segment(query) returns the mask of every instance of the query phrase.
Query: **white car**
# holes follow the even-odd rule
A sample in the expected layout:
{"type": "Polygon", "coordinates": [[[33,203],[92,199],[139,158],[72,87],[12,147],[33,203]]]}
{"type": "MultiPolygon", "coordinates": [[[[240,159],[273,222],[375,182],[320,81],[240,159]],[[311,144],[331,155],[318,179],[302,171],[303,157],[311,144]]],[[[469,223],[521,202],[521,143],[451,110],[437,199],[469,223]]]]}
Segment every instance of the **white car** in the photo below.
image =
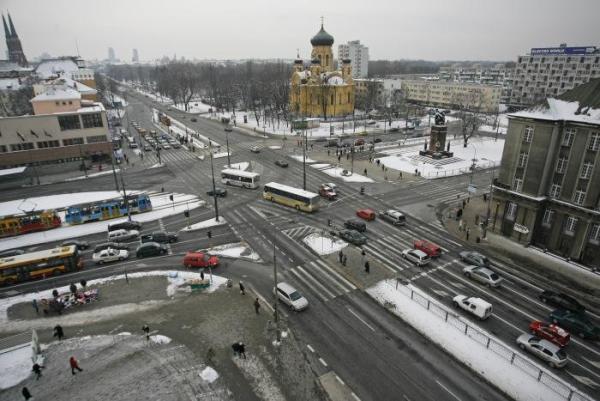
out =
{"type": "Polygon", "coordinates": [[[257,146],[253,146],[250,148],[251,152],[256,153],[260,153],[260,147],[257,146]]]}
{"type": "Polygon", "coordinates": [[[430,262],[430,258],[427,254],[420,250],[414,249],[407,249],[402,251],[402,257],[414,263],[418,266],[424,266],[430,262]]]}
{"type": "Polygon", "coordinates": [[[118,261],[123,261],[129,257],[129,252],[126,250],[109,248],[93,254],[93,261],[98,264],[101,264],[109,262],[118,261]]]}
{"type": "Polygon", "coordinates": [[[453,304],[455,307],[459,307],[473,314],[482,320],[486,319],[491,315],[492,311],[492,305],[480,298],[472,297],[468,297],[464,295],[458,295],[453,298],[453,304]]]}
{"type": "Polygon", "coordinates": [[[308,306],[308,300],[301,295],[296,289],[287,283],[281,282],[277,284],[275,289],[278,299],[287,305],[291,309],[295,311],[300,311],[306,309],[308,306]]]}

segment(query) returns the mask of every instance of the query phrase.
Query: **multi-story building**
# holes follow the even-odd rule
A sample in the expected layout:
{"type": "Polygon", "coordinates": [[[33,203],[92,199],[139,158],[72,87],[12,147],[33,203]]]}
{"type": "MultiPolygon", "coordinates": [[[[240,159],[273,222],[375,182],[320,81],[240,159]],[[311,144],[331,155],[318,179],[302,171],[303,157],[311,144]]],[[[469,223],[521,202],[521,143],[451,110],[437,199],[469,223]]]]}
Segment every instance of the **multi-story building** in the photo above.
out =
{"type": "Polygon", "coordinates": [[[346,44],[340,44],[338,47],[338,59],[340,60],[349,59],[352,69],[352,78],[366,78],[368,75],[369,52],[367,47],[361,44],[359,40],[354,41],[350,41],[346,44]]]}
{"type": "Polygon", "coordinates": [[[450,82],[445,82],[433,79],[420,79],[418,80],[403,80],[401,83],[401,89],[404,94],[406,100],[430,106],[443,107],[455,107],[466,108],[475,111],[494,113],[498,111],[499,103],[503,87],[495,85],[485,85],[472,83],[450,82]]]}
{"type": "Polygon", "coordinates": [[[556,97],[577,86],[587,82],[591,79],[600,77],[600,49],[594,46],[568,47],[564,43],[558,47],[550,48],[532,48],[529,54],[518,57],[513,82],[513,86],[509,105],[515,108],[523,108],[543,100],[547,97],[556,97]]]}
{"type": "Polygon", "coordinates": [[[600,267],[600,97],[600,79],[595,79],[556,98],[549,98],[543,105],[509,115],[509,125],[498,178],[494,181],[491,223],[493,230],[524,244],[531,243],[541,248],[588,265],[600,267]]]}
{"type": "Polygon", "coordinates": [[[139,63],[139,58],[138,49],[134,48],[133,51],[132,58],[132,62],[135,63],[139,63]]]}
{"type": "Polygon", "coordinates": [[[114,48],[110,47],[108,49],[108,62],[110,63],[114,63],[118,60],[116,60],[116,56],[114,48]]]}
{"type": "Polygon", "coordinates": [[[497,85],[502,87],[501,103],[507,103],[510,99],[513,78],[514,68],[509,68],[503,63],[498,63],[489,67],[484,67],[479,64],[466,65],[460,64],[454,64],[450,66],[441,66],[438,75],[441,81],[468,83],[475,83],[487,85],[497,85]]]}
{"type": "Polygon", "coordinates": [[[363,109],[366,107],[375,108],[385,106],[386,94],[390,93],[385,90],[384,79],[354,79],[356,102],[356,107],[363,109]]]}

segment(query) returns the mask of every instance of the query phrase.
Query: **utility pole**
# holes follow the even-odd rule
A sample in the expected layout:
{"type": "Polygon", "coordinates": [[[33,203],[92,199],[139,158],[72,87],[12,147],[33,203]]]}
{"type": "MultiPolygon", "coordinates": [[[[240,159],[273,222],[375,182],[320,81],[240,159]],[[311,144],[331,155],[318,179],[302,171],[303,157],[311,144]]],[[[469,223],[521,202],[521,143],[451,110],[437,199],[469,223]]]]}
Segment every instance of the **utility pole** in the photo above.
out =
{"type": "Polygon", "coordinates": [[[117,176],[115,168],[114,157],[114,150],[111,149],[111,165],[114,179],[115,183],[116,191],[118,192],[120,191],[119,188],[117,176]]]}
{"type": "Polygon", "coordinates": [[[303,145],[302,143],[303,155],[303,190],[306,190],[306,149],[307,143],[306,132],[306,128],[305,128],[304,132],[303,145]]]}
{"type": "Polygon", "coordinates": [[[123,173],[121,169],[120,174],[121,179],[121,183],[123,190],[123,198],[126,205],[127,210],[128,220],[131,221],[131,219],[130,206],[128,201],[127,198],[125,185],[123,177],[123,173]]]}
{"type": "Polygon", "coordinates": [[[214,200],[215,212],[215,219],[218,223],[219,219],[218,204],[217,198],[215,181],[214,172],[213,158],[212,151],[212,141],[209,137],[209,151],[211,167],[212,181],[213,196],[214,200]]]}
{"type": "Polygon", "coordinates": [[[491,215],[491,207],[493,195],[493,184],[495,172],[495,170],[491,168],[490,192],[488,198],[488,202],[486,214],[486,218],[485,222],[483,226],[482,239],[486,239],[489,222],[491,215]]]}
{"type": "Polygon", "coordinates": [[[78,145],[79,149],[80,156],[82,163],[82,165],[81,165],[84,172],[85,178],[88,178],[87,169],[87,167],[85,163],[85,159],[83,157],[82,151],[81,144],[78,145]]]}
{"type": "Polygon", "coordinates": [[[230,157],[230,153],[228,139],[228,133],[227,128],[228,128],[227,126],[225,131],[226,135],[226,140],[227,154],[228,168],[231,168],[230,157]]]}
{"type": "Polygon", "coordinates": [[[353,145],[350,149],[351,157],[351,175],[353,175],[354,159],[354,147],[353,145]]]}
{"type": "Polygon", "coordinates": [[[274,296],[274,316],[276,331],[276,337],[277,343],[281,343],[281,333],[279,323],[278,303],[277,294],[276,287],[277,289],[277,267],[276,262],[275,245],[273,242],[273,257],[274,279],[274,287],[275,291],[273,292],[274,296]]]}

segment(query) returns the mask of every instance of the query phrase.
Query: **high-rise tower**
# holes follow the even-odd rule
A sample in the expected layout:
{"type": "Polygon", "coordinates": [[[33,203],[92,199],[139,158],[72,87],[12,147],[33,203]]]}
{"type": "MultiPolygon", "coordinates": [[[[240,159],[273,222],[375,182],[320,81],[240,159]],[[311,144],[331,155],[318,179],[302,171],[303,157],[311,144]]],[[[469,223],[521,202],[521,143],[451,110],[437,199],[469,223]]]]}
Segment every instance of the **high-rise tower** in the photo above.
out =
{"type": "Polygon", "coordinates": [[[16,63],[22,66],[27,66],[28,64],[27,60],[23,52],[21,43],[19,38],[17,34],[10,14],[6,14],[8,15],[8,26],[4,15],[2,15],[3,24],[5,33],[6,43],[8,50],[9,61],[16,63]]]}

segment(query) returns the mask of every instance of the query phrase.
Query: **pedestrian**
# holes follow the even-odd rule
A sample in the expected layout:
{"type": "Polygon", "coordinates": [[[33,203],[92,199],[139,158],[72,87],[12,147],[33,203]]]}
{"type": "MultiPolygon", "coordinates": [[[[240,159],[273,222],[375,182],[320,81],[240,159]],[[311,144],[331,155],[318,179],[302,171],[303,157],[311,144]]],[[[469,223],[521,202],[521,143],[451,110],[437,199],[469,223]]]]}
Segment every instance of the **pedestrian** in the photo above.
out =
{"type": "Polygon", "coordinates": [[[466,239],[468,242],[470,233],[470,228],[467,228],[466,233],[466,239]]]}
{"type": "Polygon", "coordinates": [[[243,295],[245,295],[245,288],[241,280],[239,283],[240,294],[243,295]]]}
{"type": "Polygon", "coordinates": [[[483,197],[484,202],[488,201],[487,200],[487,193],[486,195],[484,192],[483,197]]]}
{"type": "Polygon", "coordinates": [[[367,176],[367,170],[365,167],[364,171],[364,175],[367,176]]]}
{"type": "Polygon", "coordinates": [[[64,336],[64,332],[62,327],[58,324],[54,327],[54,332],[53,336],[58,338],[59,341],[61,341],[64,336]]]}
{"type": "Polygon", "coordinates": [[[342,264],[345,268],[347,260],[347,256],[345,255],[344,254],[342,260],[342,264]]]}
{"type": "Polygon", "coordinates": [[[38,314],[39,316],[39,308],[37,302],[38,301],[34,298],[32,302],[33,307],[35,310],[37,315],[38,314]]]}
{"type": "Polygon", "coordinates": [[[330,156],[330,149],[327,150],[327,155],[330,156]]]}
{"type": "Polygon", "coordinates": [[[338,163],[339,163],[341,159],[341,155],[338,155],[338,163]]]}
{"type": "Polygon", "coordinates": [[[344,255],[342,250],[340,250],[338,254],[339,262],[342,263],[343,257],[344,255]]]}
{"type": "Polygon", "coordinates": [[[204,273],[202,270],[200,273],[201,280],[203,281],[204,279],[204,273]]]}
{"type": "Polygon", "coordinates": [[[60,295],[59,294],[57,290],[55,288],[52,292],[53,297],[56,298],[60,295]]]}
{"type": "Polygon", "coordinates": [[[243,342],[239,342],[238,345],[238,350],[240,355],[243,356],[244,359],[246,359],[245,348],[245,344],[243,342]]]}
{"type": "Polygon", "coordinates": [[[142,328],[142,330],[144,333],[146,337],[146,340],[149,341],[150,339],[150,330],[148,325],[146,324],[144,324],[142,328]]]}
{"type": "Polygon", "coordinates": [[[42,373],[41,371],[42,367],[37,363],[34,363],[32,367],[32,371],[36,374],[36,380],[39,380],[40,377],[42,377],[42,373]]]}
{"type": "Polygon", "coordinates": [[[364,260],[365,255],[366,257],[366,252],[363,248],[361,251],[361,255],[364,260]]]}
{"type": "Polygon", "coordinates": [[[368,275],[370,272],[370,266],[369,261],[366,261],[364,265],[365,271],[368,275]]]}
{"type": "Polygon", "coordinates": [[[402,180],[403,176],[402,177],[402,173],[400,170],[399,175],[400,180],[402,180]]]}
{"type": "Polygon", "coordinates": [[[462,203],[463,209],[466,207],[466,201],[463,199],[462,203]]]}
{"type": "Polygon", "coordinates": [[[80,282],[80,284],[82,288],[83,291],[87,290],[86,289],[87,283],[88,282],[84,279],[83,278],[80,282]]]}
{"type": "Polygon", "coordinates": [[[22,392],[22,394],[25,400],[28,400],[33,397],[32,396],[30,392],[27,387],[23,387],[22,392]]]}
{"type": "Polygon", "coordinates": [[[350,155],[348,152],[346,155],[346,159],[349,160],[350,155]]]}
{"type": "Polygon", "coordinates": [[[79,367],[78,362],[75,358],[74,356],[71,356],[69,360],[70,365],[72,373],[72,375],[76,375],[75,370],[76,369],[81,372],[82,371],[84,371],[79,367]]]}
{"type": "Polygon", "coordinates": [[[74,295],[78,294],[77,293],[77,288],[75,284],[73,283],[71,283],[69,288],[70,288],[71,293],[74,295]]]}
{"type": "Polygon", "coordinates": [[[381,164],[382,171],[385,171],[385,165],[383,164],[381,164]]]}
{"type": "Polygon", "coordinates": [[[376,161],[377,166],[381,165],[380,164],[380,160],[378,158],[376,161]]]}
{"type": "Polygon", "coordinates": [[[418,176],[418,169],[415,169],[415,176],[418,176]]]}
{"type": "Polygon", "coordinates": [[[257,315],[259,314],[260,305],[259,300],[259,298],[257,297],[254,302],[254,308],[257,315]]]}

